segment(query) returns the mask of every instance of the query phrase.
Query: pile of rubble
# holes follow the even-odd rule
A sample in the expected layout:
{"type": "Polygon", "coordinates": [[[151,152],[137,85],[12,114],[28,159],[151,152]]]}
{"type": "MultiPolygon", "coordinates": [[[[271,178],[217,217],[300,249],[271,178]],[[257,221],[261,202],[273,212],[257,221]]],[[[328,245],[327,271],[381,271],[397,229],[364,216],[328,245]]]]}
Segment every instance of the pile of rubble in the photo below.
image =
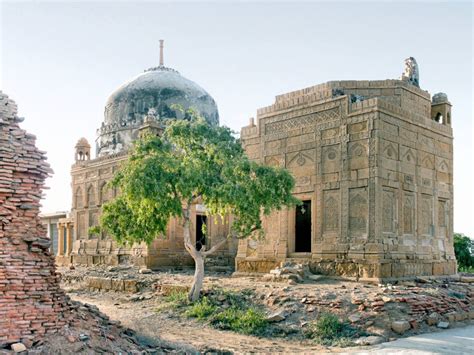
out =
{"type": "Polygon", "coordinates": [[[324,276],[320,275],[316,275],[311,273],[307,264],[297,263],[289,261],[284,261],[278,266],[274,269],[271,270],[261,278],[265,281],[280,282],[287,282],[291,285],[298,283],[303,283],[305,279],[315,281],[320,279],[324,276]]]}
{"type": "MultiPolygon", "coordinates": [[[[35,137],[19,127],[22,118],[17,117],[17,104],[0,91],[0,339],[0,353],[21,352],[28,350],[29,354],[76,353],[143,353],[147,349],[139,344],[133,333],[112,322],[95,307],[72,302],[60,287],[60,280],[55,268],[54,259],[49,251],[50,241],[46,236],[45,230],[39,218],[40,201],[45,180],[52,171],[46,161],[45,153],[35,147],[35,137]]],[[[159,348],[161,352],[169,349],[159,348]]]]}

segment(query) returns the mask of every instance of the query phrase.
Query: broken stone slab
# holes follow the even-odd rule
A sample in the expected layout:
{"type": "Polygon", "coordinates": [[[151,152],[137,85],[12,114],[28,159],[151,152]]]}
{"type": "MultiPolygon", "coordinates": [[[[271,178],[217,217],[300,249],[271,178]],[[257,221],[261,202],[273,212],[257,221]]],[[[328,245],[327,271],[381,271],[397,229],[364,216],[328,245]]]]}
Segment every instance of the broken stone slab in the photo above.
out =
{"type": "Polygon", "coordinates": [[[460,278],[460,282],[467,283],[474,283],[474,276],[461,276],[460,278]]]}
{"type": "Polygon", "coordinates": [[[439,314],[435,312],[432,312],[428,317],[426,320],[427,324],[431,326],[433,326],[437,324],[439,320],[439,314]]]}
{"type": "Polygon", "coordinates": [[[286,319],[286,316],[285,311],[281,310],[280,311],[274,312],[267,316],[266,320],[271,323],[278,322],[282,321],[286,319]]]}
{"type": "Polygon", "coordinates": [[[360,345],[376,345],[384,342],[385,340],[385,338],[381,336],[365,336],[367,337],[362,337],[356,340],[355,343],[355,344],[360,345]]]}
{"type": "Polygon", "coordinates": [[[11,350],[15,353],[19,353],[23,352],[27,350],[26,346],[22,343],[15,343],[11,345],[11,350]]]}
{"type": "Polygon", "coordinates": [[[399,321],[393,321],[391,324],[391,329],[395,332],[399,334],[403,334],[412,327],[410,325],[409,321],[401,320],[399,321]]]}
{"type": "Polygon", "coordinates": [[[437,327],[441,329],[445,329],[449,328],[449,324],[450,326],[449,322],[442,321],[438,323],[437,326],[437,327]]]}
{"type": "Polygon", "coordinates": [[[152,272],[152,270],[147,268],[142,268],[144,269],[140,269],[139,272],[141,274],[151,274],[152,272]]]}
{"type": "Polygon", "coordinates": [[[324,275],[321,275],[311,274],[306,276],[308,280],[316,281],[320,280],[324,278],[324,275]]]}
{"type": "Polygon", "coordinates": [[[359,314],[353,314],[348,317],[348,318],[351,323],[355,323],[359,321],[360,321],[361,317],[361,315],[359,314]]]}

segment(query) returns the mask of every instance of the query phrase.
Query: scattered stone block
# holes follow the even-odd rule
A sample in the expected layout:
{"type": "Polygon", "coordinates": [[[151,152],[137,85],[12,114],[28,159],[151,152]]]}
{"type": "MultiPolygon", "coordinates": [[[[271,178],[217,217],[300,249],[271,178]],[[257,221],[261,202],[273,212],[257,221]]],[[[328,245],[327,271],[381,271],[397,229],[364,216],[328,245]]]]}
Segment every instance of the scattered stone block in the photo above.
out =
{"type": "Polygon", "coordinates": [[[391,329],[395,332],[399,334],[403,334],[408,330],[412,327],[411,326],[409,322],[404,320],[399,320],[401,321],[393,321],[391,324],[391,329]]]}
{"type": "Polygon", "coordinates": [[[266,320],[269,322],[278,322],[282,321],[286,319],[286,315],[284,311],[282,310],[273,313],[267,316],[266,320]]]}
{"type": "Polygon", "coordinates": [[[438,323],[437,326],[437,327],[441,329],[445,329],[449,328],[449,324],[450,326],[449,322],[446,322],[442,321],[438,323]]]}
{"type": "Polygon", "coordinates": [[[11,350],[15,353],[20,353],[27,350],[26,346],[22,343],[15,343],[11,345],[11,350]]]}
{"type": "Polygon", "coordinates": [[[437,324],[439,320],[439,314],[435,312],[434,312],[430,314],[426,320],[427,324],[431,326],[433,326],[437,324]]]}
{"type": "Polygon", "coordinates": [[[365,336],[367,337],[362,337],[356,340],[355,343],[355,344],[360,345],[376,345],[384,342],[385,340],[386,339],[381,336],[365,336]]]}

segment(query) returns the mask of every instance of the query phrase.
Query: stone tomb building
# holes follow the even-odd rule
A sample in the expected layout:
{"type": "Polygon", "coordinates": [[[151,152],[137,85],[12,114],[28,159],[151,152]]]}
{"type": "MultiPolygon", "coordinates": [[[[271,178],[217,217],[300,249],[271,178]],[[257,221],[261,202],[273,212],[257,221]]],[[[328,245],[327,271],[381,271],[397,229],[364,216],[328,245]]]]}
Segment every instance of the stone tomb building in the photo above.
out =
{"type": "MultiPolygon", "coordinates": [[[[160,65],[149,69],[124,84],[112,93],[106,103],[103,122],[97,131],[96,150],[96,157],[92,160],[91,147],[86,138],[80,138],[75,147],[75,162],[71,170],[72,184],[72,207],[69,219],[62,221],[60,230],[67,235],[60,236],[59,241],[64,240],[65,245],[59,248],[57,262],[62,265],[75,264],[91,265],[96,264],[107,264],[111,265],[127,262],[150,268],[175,265],[193,265],[193,261],[184,248],[182,225],[179,220],[170,220],[167,235],[157,239],[149,246],[143,244],[126,247],[120,246],[107,235],[93,235],[89,233],[90,228],[98,224],[102,205],[115,196],[118,192],[107,188],[107,183],[111,180],[121,163],[125,161],[129,150],[142,131],[147,130],[158,132],[167,119],[186,119],[188,114],[180,109],[194,109],[204,117],[210,124],[217,125],[219,121],[217,105],[211,96],[197,84],[183,77],[176,70],[163,66],[163,48],[161,42],[160,65]]],[[[206,210],[204,206],[197,204],[192,207],[193,235],[196,245],[200,249],[204,244],[208,249],[228,234],[229,224],[219,218],[206,215],[206,210]],[[207,235],[202,235],[202,224],[207,224],[207,235]]],[[[237,246],[236,242],[220,249],[218,262],[225,265],[233,265],[237,246]]]]}
{"type": "MultiPolygon", "coordinates": [[[[282,210],[265,219],[265,241],[242,240],[221,249],[217,256],[227,264],[234,264],[238,272],[267,272],[284,260],[307,261],[314,272],[371,280],[411,277],[419,275],[448,275],[457,272],[453,246],[453,155],[451,119],[451,106],[445,94],[440,93],[433,96],[419,87],[418,67],[414,58],[407,58],[401,80],[361,81],[334,81],[277,96],[274,105],[257,110],[257,122],[241,129],[241,140],[250,158],[262,163],[288,168],[296,179],[295,195],[303,201],[303,205],[293,210],[282,210]]],[[[130,262],[151,268],[162,266],[193,264],[183,246],[183,233],[180,221],[171,220],[166,237],[157,239],[149,246],[121,247],[107,235],[89,235],[89,228],[98,224],[102,204],[118,194],[105,186],[128,155],[128,149],[143,130],[159,131],[164,121],[170,118],[186,119],[186,115],[175,108],[174,104],[197,110],[212,124],[218,124],[218,108],[211,96],[195,83],[183,77],[176,71],[163,65],[161,50],[160,66],[149,69],[118,88],[107,101],[102,126],[97,130],[96,157],[92,160],[90,144],[81,138],[76,145],[76,161],[71,170],[73,202],[70,218],[63,221],[64,243],[57,258],[59,264],[112,264],[130,262]]],[[[206,215],[205,206],[195,204],[193,211],[195,244],[210,247],[227,234],[230,220],[221,221],[206,215]],[[200,232],[203,222],[207,224],[207,237],[200,232]]]]}
{"type": "Polygon", "coordinates": [[[241,129],[241,138],[248,155],[257,162],[288,168],[296,179],[295,195],[303,201],[303,206],[278,212],[265,219],[266,240],[259,242],[251,240],[240,240],[236,260],[236,270],[240,272],[267,272],[283,260],[308,261],[313,272],[339,275],[370,280],[411,277],[421,275],[445,275],[457,273],[453,245],[453,140],[451,124],[451,106],[445,94],[435,94],[432,99],[429,93],[419,88],[418,68],[414,59],[406,59],[406,69],[400,80],[362,81],[334,81],[277,96],[274,104],[258,110],[257,122],[241,129]]]}

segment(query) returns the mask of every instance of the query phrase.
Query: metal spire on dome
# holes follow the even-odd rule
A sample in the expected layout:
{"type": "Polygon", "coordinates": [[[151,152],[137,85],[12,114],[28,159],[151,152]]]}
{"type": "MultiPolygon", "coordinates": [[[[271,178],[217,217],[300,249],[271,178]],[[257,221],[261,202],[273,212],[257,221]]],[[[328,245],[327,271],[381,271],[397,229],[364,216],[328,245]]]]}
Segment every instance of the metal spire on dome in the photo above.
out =
{"type": "Polygon", "coordinates": [[[177,71],[171,68],[167,67],[164,66],[164,40],[160,38],[159,43],[159,47],[160,51],[159,58],[159,65],[155,67],[147,68],[149,69],[144,70],[144,72],[150,72],[154,71],[163,72],[174,72],[178,73],[177,71]]]}
{"type": "Polygon", "coordinates": [[[159,66],[164,66],[163,51],[163,44],[164,40],[161,39],[159,40],[160,44],[160,57],[159,66]]]}

